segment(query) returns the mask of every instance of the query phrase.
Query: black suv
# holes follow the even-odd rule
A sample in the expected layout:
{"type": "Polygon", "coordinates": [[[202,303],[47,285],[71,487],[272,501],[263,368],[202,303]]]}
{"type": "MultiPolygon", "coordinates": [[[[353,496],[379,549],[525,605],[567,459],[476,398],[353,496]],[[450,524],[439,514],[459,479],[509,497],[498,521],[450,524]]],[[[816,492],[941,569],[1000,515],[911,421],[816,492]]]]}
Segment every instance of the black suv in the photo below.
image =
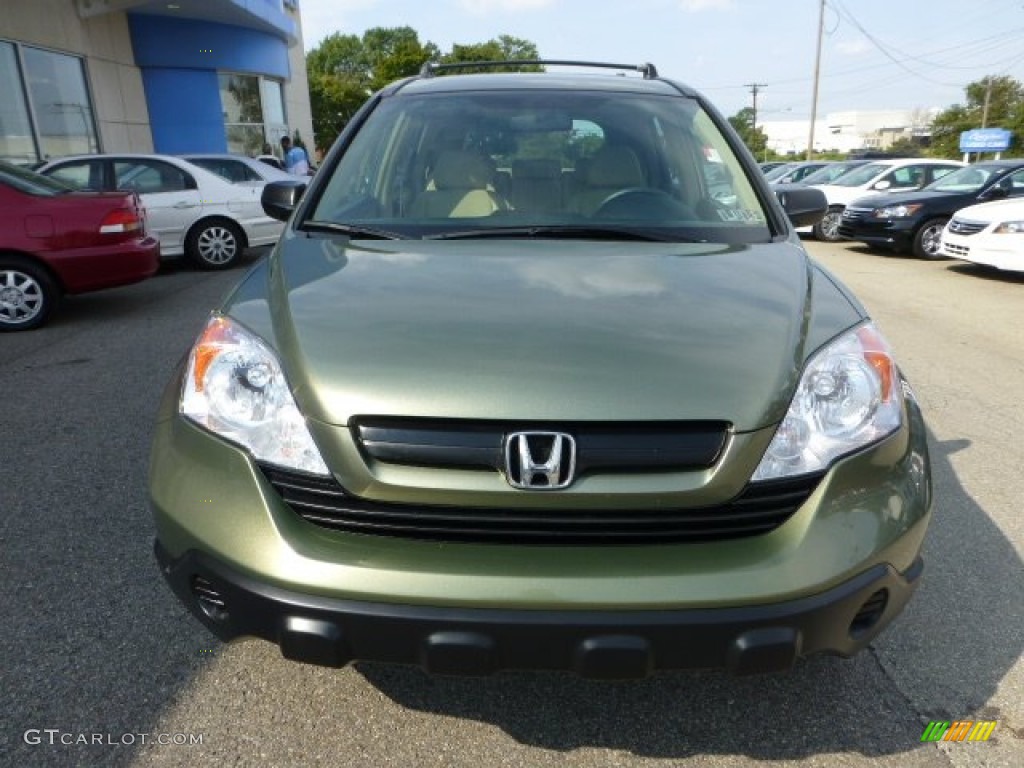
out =
{"type": "Polygon", "coordinates": [[[1024,195],[1024,159],[978,163],[952,172],[919,191],[870,196],[856,200],[845,208],[838,231],[841,239],[859,241],[875,247],[902,252],[911,252],[921,259],[939,259],[941,234],[947,222],[957,210],[973,204],[1024,195]]]}

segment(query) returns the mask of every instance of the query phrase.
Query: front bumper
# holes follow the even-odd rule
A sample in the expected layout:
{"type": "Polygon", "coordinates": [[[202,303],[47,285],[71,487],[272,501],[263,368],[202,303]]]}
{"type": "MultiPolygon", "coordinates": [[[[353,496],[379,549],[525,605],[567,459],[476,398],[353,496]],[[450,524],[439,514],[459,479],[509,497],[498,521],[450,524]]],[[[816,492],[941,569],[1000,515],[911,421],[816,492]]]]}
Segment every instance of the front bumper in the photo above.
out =
{"type": "Polygon", "coordinates": [[[245,635],[261,637],[278,645],[286,658],[335,668],[359,660],[418,665],[431,674],[483,675],[506,669],[572,670],[587,679],[633,679],[661,669],[724,668],[737,675],[788,670],[799,657],[820,653],[852,656],[870,642],[903,608],[918,584],[923,567],[920,557],[903,573],[881,563],[826,591],[811,596],[773,604],[711,609],[614,611],[484,609],[376,603],[306,595],[258,582],[193,549],[174,560],[157,540],[154,550],[162,572],[176,594],[209,629],[223,640],[245,635]]]}
{"type": "Polygon", "coordinates": [[[873,220],[861,219],[852,221],[844,219],[840,224],[838,231],[841,238],[845,240],[856,241],[878,246],[888,247],[897,250],[909,250],[913,242],[914,232],[917,221],[909,219],[901,220],[873,220]]]}
{"type": "Polygon", "coordinates": [[[983,233],[968,236],[956,235],[946,232],[943,236],[943,244],[942,251],[945,256],[981,265],[993,267],[1002,270],[1024,272],[1024,250],[1020,247],[1024,237],[1011,235],[991,235],[983,233]]]}

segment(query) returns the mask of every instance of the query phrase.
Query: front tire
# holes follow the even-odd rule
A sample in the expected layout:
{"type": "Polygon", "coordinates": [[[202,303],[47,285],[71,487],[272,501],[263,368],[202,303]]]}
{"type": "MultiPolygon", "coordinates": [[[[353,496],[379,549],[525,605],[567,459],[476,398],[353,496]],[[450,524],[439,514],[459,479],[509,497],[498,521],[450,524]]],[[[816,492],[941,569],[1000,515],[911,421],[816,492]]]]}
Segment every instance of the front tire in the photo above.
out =
{"type": "Polygon", "coordinates": [[[60,295],[57,285],[46,270],[28,259],[18,256],[0,256],[0,332],[24,331],[39,327],[47,321],[58,303],[60,295]]]}
{"type": "Polygon", "coordinates": [[[207,270],[221,270],[232,266],[242,255],[245,245],[244,236],[241,230],[234,222],[218,219],[199,222],[188,235],[186,246],[186,254],[199,268],[207,270]]]}
{"type": "Polygon", "coordinates": [[[929,260],[936,260],[945,258],[941,252],[941,236],[948,220],[943,218],[937,218],[925,222],[915,235],[913,243],[913,254],[919,258],[929,260]]]}
{"type": "Polygon", "coordinates": [[[813,233],[817,240],[828,242],[839,242],[841,238],[838,231],[843,212],[843,207],[832,207],[827,211],[825,215],[818,223],[813,226],[813,233]]]}

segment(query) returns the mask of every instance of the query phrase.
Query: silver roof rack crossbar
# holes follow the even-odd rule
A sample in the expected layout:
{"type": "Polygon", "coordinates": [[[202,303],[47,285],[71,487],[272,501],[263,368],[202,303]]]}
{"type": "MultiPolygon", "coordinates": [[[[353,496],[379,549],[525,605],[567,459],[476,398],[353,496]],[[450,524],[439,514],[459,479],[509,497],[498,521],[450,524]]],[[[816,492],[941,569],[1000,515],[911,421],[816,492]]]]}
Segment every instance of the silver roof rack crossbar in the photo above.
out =
{"type": "Polygon", "coordinates": [[[442,71],[475,68],[485,68],[516,67],[530,65],[545,65],[591,67],[642,72],[644,79],[653,79],[658,77],[658,72],[655,66],[649,62],[639,65],[567,60],[528,60],[512,59],[496,61],[474,61],[447,63],[440,63],[428,62],[424,63],[419,74],[424,77],[431,77],[442,71]]]}

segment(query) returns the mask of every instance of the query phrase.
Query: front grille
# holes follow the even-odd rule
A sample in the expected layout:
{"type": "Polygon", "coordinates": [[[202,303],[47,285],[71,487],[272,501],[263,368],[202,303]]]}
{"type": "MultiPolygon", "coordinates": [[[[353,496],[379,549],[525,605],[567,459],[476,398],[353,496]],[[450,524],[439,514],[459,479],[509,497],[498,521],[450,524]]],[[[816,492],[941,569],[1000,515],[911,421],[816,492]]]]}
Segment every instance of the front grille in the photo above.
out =
{"type": "Polygon", "coordinates": [[[505,467],[503,451],[508,434],[532,429],[561,432],[573,436],[577,451],[575,460],[577,477],[593,470],[632,472],[697,470],[713,467],[727,442],[729,425],[719,421],[682,422],[660,422],[655,424],[587,423],[541,423],[529,425],[508,422],[361,417],[355,420],[354,433],[365,456],[374,461],[414,466],[502,471],[505,467]]]}
{"type": "Polygon", "coordinates": [[[970,221],[954,218],[949,225],[950,232],[961,235],[972,235],[982,231],[987,225],[986,223],[970,221]]]}
{"type": "Polygon", "coordinates": [[[848,206],[843,211],[842,219],[845,221],[857,221],[865,218],[875,209],[871,208],[864,208],[848,206]]]}
{"type": "Polygon", "coordinates": [[[967,257],[970,251],[970,248],[962,245],[953,244],[947,241],[943,241],[943,250],[949,255],[962,258],[967,257]]]}
{"type": "Polygon", "coordinates": [[[722,540],[766,534],[787,521],[813,492],[823,475],[815,474],[794,479],[753,484],[731,502],[711,507],[639,509],[495,508],[383,503],[350,496],[336,481],[264,465],[260,466],[266,478],[290,509],[309,523],[325,528],[352,533],[434,540],[504,544],[559,545],[638,545],[722,540]]]}

